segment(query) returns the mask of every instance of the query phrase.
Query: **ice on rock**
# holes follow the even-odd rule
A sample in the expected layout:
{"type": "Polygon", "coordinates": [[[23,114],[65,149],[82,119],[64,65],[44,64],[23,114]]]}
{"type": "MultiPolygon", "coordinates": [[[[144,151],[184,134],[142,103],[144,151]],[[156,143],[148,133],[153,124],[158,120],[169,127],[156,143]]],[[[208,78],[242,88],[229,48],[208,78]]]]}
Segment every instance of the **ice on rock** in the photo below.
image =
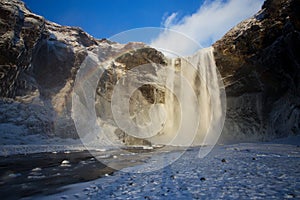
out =
{"type": "Polygon", "coordinates": [[[65,167],[70,167],[71,166],[69,161],[68,160],[64,160],[62,161],[60,166],[65,167]]]}
{"type": "Polygon", "coordinates": [[[37,167],[38,168],[35,168],[31,170],[32,172],[41,171],[41,168],[37,167]]]}
{"type": "Polygon", "coordinates": [[[13,174],[9,174],[8,177],[13,178],[15,178],[21,176],[21,173],[11,173],[13,174]]]}

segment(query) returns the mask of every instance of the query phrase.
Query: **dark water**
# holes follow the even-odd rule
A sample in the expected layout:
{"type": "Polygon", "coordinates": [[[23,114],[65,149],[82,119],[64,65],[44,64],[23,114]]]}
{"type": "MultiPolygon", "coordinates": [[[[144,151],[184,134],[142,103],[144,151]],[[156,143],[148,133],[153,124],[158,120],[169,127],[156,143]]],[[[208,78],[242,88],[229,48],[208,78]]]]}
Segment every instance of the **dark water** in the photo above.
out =
{"type": "Polygon", "coordinates": [[[96,159],[87,151],[82,151],[80,152],[40,153],[25,155],[17,155],[5,157],[0,157],[0,192],[1,196],[0,199],[17,199],[38,194],[46,195],[58,192],[60,191],[60,187],[69,184],[93,180],[101,177],[107,174],[112,174],[115,170],[103,164],[96,159]]]}
{"type": "Polygon", "coordinates": [[[153,150],[145,150],[133,148],[129,148],[124,151],[108,151],[104,152],[96,151],[91,153],[88,151],[68,152],[48,153],[39,153],[23,155],[15,155],[4,157],[0,157],[0,199],[19,199],[37,195],[41,196],[48,195],[62,191],[62,186],[81,182],[90,181],[108,175],[112,175],[117,170],[127,167],[143,163],[154,153],[158,153],[153,150]]]}

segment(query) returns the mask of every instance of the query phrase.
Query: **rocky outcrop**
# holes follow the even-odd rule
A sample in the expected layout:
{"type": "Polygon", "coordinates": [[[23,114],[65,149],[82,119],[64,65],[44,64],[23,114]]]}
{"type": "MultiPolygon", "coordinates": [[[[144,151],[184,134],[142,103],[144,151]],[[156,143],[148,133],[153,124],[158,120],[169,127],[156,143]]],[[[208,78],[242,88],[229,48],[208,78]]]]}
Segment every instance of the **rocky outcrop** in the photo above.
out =
{"type": "MultiPolygon", "coordinates": [[[[14,123],[15,117],[9,115],[19,115],[17,124],[22,125],[24,133],[45,133],[51,135],[58,135],[62,137],[76,137],[76,132],[70,116],[70,95],[72,90],[72,86],[77,70],[87,54],[86,48],[93,45],[97,45],[101,42],[94,39],[79,28],[61,26],[46,20],[42,17],[34,14],[29,11],[23,2],[16,0],[0,2],[0,34],[0,95],[3,99],[1,102],[1,123],[14,123]],[[11,105],[18,105],[27,109],[15,110],[11,105]],[[35,113],[29,117],[25,117],[29,113],[35,113]],[[13,99],[14,103],[10,104],[13,99]]],[[[13,135],[14,130],[11,130],[13,135]]]]}
{"type": "MultiPolygon", "coordinates": [[[[129,70],[141,66],[158,64],[166,67],[167,63],[163,54],[152,48],[146,47],[139,49],[126,52],[116,57],[112,63],[106,68],[99,80],[96,96],[96,109],[97,115],[101,120],[102,126],[104,122],[108,126],[114,127],[114,134],[124,143],[128,145],[150,145],[149,141],[143,139],[139,139],[126,133],[119,128],[115,122],[111,108],[113,91],[118,81],[127,74],[129,70]]],[[[138,124],[142,123],[146,124],[149,119],[148,113],[152,104],[164,103],[165,93],[165,88],[159,88],[153,84],[145,84],[137,89],[130,98],[131,101],[129,110],[131,116],[137,116],[132,119],[138,124]],[[141,113],[143,114],[136,114],[141,113]]],[[[155,72],[150,71],[146,73],[156,76],[155,72]]],[[[138,80],[138,74],[134,75],[136,80],[138,80]]]]}
{"type": "MultiPolygon", "coordinates": [[[[13,134],[18,131],[21,135],[32,134],[46,134],[50,136],[69,137],[77,137],[76,130],[71,115],[72,104],[71,99],[74,83],[79,67],[85,59],[89,52],[98,56],[100,61],[103,55],[114,55],[114,49],[123,49],[129,51],[145,46],[144,44],[136,43],[130,43],[126,45],[122,45],[111,42],[105,39],[99,40],[95,39],[79,28],[63,26],[47,21],[43,17],[33,14],[21,0],[0,0],[0,99],[0,124],[5,125],[0,127],[14,127],[9,130],[4,130],[13,134]]],[[[154,49],[150,48],[131,52],[120,56],[116,62],[125,66],[125,71],[137,65],[153,62],[164,63],[163,55],[154,49]]],[[[102,81],[101,91],[105,90],[106,94],[100,93],[106,102],[110,94],[110,89],[109,85],[113,85],[118,78],[115,72],[115,68],[110,68],[105,71],[102,81]]],[[[153,101],[152,92],[155,88],[146,86],[141,89],[141,94],[150,101],[153,101]]],[[[121,140],[131,141],[135,138],[130,138],[124,139],[124,134],[117,132],[121,140]]]]}
{"type": "MultiPolygon", "coordinates": [[[[114,127],[114,134],[122,142],[128,144],[149,144],[148,141],[130,136],[118,128],[114,122],[110,105],[112,92],[117,81],[130,70],[137,66],[154,63],[163,65],[167,62],[161,53],[140,43],[118,44],[104,39],[100,40],[95,39],[79,28],[62,26],[48,21],[42,17],[34,14],[20,0],[0,0],[0,127],[11,127],[6,132],[13,134],[17,132],[21,135],[36,133],[66,137],[77,137],[75,126],[71,117],[72,103],[71,95],[74,89],[75,79],[81,64],[89,54],[97,55],[99,62],[103,58],[111,55],[115,57],[109,65],[105,67],[104,72],[99,79],[96,95],[96,112],[101,121],[102,125],[114,127]],[[117,52],[124,52],[117,56],[117,52]]],[[[231,30],[221,39],[214,44],[216,63],[225,84],[227,96],[227,115],[224,130],[222,136],[222,141],[235,140],[245,141],[261,139],[266,139],[300,133],[300,13],[300,2],[296,0],[267,0],[264,4],[262,10],[253,17],[242,22],[231,30]]],[[[143,86],[136,90],[131,99],[130,111],[134,120],[140,123],[147,123],[148,111],[152,104],[165,104],[166,90],[149,84],[143,86]]],[[[154,77],[156,72],[149,72],[154,77]]]]}
{"type": "Polygon", "coordinates": [[[247,141],[261,139],[268,139],[300,133],[300,42],[300,2],[297,0],[266,0],[261,11],[253,17],[242,22],[232,29],[221,39],[214,44],[216,63],[225,83],[227,96],[227,113],[224,131],[223,132],[223,140],[242,140],[247,141]]]}

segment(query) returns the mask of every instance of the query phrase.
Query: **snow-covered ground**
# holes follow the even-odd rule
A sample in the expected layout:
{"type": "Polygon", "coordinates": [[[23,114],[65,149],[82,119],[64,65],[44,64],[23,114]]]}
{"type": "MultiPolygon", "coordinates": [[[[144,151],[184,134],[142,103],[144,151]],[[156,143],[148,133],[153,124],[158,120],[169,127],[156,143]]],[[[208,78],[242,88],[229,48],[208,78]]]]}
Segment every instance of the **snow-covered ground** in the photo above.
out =
{"type": "MultiPolygon", "coordinates": [[[[116,172],[111,176],[104,177],[93,181],[66,186],[64,191],[60,193],[47,196],[36,196],[35,199],[300,199],[300,150],[299,137],[295,137],[268,143],[245,143],[230,145],[220,145],[215,147],[212,152],[202,159],[198,158],[199,148],[192,148],[185,152],[180,158],[170,165],[157,171],[145,173],[149,170],[149,165],[146,164],[140,165],[116,172]],[[141,173],[131,173],[130,171],[138,171],[141,173]],[[294,144],[289,144],[292,140],[294,144]]],[[[160,165],[181,153],[181,150],[155,155],[149,160],[154,165],[160,165]]]]}
{"type": "MultiPolygon", "coordinates": [[[[8,133],[2,130],[8,130],[6,129],[2,129],[1,130],[2,126],[0,126],[1,133],[0,142],[0,156],[6,156],[20,154],[40,153],[43,152],[64,151],[71,150],[86,150],[79,139],[64,139],[56,137],[51,138],[41,134],[24,134],[20,131],[15,131],[14,134],[8,133]]],[[[15,130],[17,129],[12,129],[15,130]]]]}

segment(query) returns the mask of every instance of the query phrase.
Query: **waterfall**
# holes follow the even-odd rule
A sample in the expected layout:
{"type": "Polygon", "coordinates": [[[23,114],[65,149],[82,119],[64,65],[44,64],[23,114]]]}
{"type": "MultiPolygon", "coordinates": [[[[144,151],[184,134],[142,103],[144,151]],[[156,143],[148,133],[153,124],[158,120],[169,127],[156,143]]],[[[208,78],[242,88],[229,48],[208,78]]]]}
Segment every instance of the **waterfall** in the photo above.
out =
{"type": "Polygon", "coordinates": [[[157,135],[149,140],[154,143],[173,145],[176,146],[184,146],[208,144],[215,144],[221,133],[224,121],[225,105],[223,101],[225,92],[218,75],[213,53],[213,47],[208,48],[202,49],[192,56],[183,58],[174,58],[169,60],[169,67],[173,70],[169,70],[167,75],[166,82],[167,90],[166,92],[164,108],[167,114],[167,118],[161,134],[157,135]]]}
{"type": "Polygon", "coordinates": [[[186,146],[208,144],[215,144],[222,130],[225,116],[225,92],[218,74],[213,54],[213,47],[200,50],[192,56],[188,57],[168,59],[168,66],[161,66],[154,64],[143,65],[134,68],[126,72],[114,86],[112,92],[111,101],[107,101],[105,98],[95,99],[95,92],[97,88],[99,78],[105,69],[104,67],[110,65],[111,61],[101,62],[95,54],[91,53],[82,65],[76,80],[74,92],[72,99],[72,115],[78,132],[80,137],[85,144],[107,145],[116,146],[121,145],[121,141],[117,139],[123,134],[122,131],[131,137],[123,136],[130,139],[130,144],[134,145],[143,142],[141,139],[145,139],[149,141],[153,144],[160,144],[176,146],[186,146]],[[153,95],[154,102],[151,103],[139,89],[143,84],[153,85],[154,93],[149,92],[148,97],[153,95]],[[101,115],[97,116],[95,108],[101,111],[101,115]],[[162,94],[165,99],[161,100],[162,94]],[[161,91],[156,94],[156,90],[161,91]],[[97,63],[101,63],[100,67],[97,63]]]}

